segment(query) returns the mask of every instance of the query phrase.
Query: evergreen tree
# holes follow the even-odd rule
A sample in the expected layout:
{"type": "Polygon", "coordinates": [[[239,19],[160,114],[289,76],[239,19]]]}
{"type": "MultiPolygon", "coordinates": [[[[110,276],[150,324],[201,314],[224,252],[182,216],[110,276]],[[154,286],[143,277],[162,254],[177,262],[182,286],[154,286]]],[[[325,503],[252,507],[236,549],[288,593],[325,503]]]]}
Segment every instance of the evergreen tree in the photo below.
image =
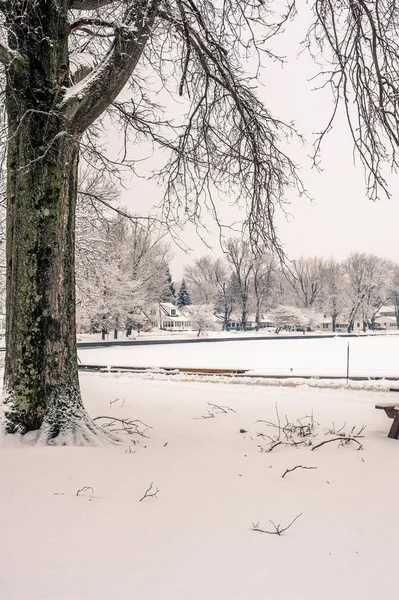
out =
{"type": "Polygon", "coordinates": [[[191,298],[184,279],[183,278],[179,291],[177,301],[177,305],[179,308],[187,306],[191,304],[191,298]]]}
{"type": "Polygon", "coordinates": [[[161,295],[160,300],[162,302],[168,302],[175,303],[176,299],[176,292],[169,268],[167,266],[165,274],[166,274],[164,288],[161,295]]]}

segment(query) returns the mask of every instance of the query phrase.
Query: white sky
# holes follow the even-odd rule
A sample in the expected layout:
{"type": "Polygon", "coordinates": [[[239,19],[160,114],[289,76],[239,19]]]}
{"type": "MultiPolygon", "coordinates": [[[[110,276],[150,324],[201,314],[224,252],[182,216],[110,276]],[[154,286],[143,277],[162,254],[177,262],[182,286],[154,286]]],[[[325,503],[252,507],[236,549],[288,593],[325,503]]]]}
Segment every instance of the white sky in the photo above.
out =
{"type": "MultiPolygon", "coordinates": [[[[340,260],[352,251],[366,251],[399,261],[398,232],[399,223],[398,176],[390,176],[390,190],[393,197],[373,204],[366,198],[362,166],[353,164],[352,145],[344,119],[340,118],[324,143],[322,155],[323,173],[312,169],[309,156],[314,133],[320,130],[327,122],[332,107],[328,92],[312,91],[315,83],[308,80],[317,73],[317,67],[306,52],[297,58],[297,51],[305,30],[303,19],[290,27],[286,35],[279,40],[280,52],[286,55],[288,60],[285,66],[267,62],[262,74],[258,94],[274,115],[286,120],[293,120],[309,142],[309,146],[303,149],[294,144],[291,150],[291,157],[301,165],[303,180],[313,200],[313,205],[307,200],[291,196],[290,215],[288,219],[282,214],[277,216],[278,234],[290,258],[317,254],[324,257],[333,256],[340,260]]],[[[131,185],[131,189],[123,194],[121,201],[133,211],[145,214],[162,198],[162,190],[142,179],[134,179],[131,185]]],[[[183,233],[183,240],[194,250],[189,256],[173,245],[174,258],[171,264],[172,277],[177,280],[181,277],[183,266],[197,257],[210,252],[193,231],[189,229],[183,233]]],[[[217,235],[208,237],[208,241],[219,254],[217,235]]],[[[223,217],[228,221],[230,208],[223,209],[223,217]]]]}

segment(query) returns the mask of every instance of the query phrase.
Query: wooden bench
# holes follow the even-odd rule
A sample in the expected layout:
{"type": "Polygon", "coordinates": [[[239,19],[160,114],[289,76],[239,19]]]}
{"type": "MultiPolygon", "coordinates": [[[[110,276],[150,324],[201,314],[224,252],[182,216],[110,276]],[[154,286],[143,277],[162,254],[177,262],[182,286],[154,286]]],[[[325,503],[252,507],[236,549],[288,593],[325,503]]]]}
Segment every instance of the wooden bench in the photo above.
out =
{"type": "Polygon", "coordinates": [[[387,416],[393,420],[390,430],[387,437],[394,439],[399,439],[399,404],[390,402],[392,403],[377,403],[374,408],[384,410],[387,416]]]}

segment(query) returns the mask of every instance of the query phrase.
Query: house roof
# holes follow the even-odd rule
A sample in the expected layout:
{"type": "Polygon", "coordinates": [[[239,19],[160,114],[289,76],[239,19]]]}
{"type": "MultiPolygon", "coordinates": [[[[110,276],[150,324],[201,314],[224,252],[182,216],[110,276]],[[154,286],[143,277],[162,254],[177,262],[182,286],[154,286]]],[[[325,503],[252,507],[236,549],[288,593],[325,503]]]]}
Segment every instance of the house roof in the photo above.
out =
{"type": "Polygon", "coordinates": [[[171,320],[188,321],[189,319],[180,311],[178,307],[169,302],[163,302],[165,303],[160,303],[159,305],[164,317],[166,317],[171,320]],[[176,314],[172,315],[171,313],[172,309],[176,311],[176,314]]]}
{"type": "Polygon", "coordinates": [[[382,305],[377,314],[379,315],[380,313],[384,312],[388,312],[395,313],[395,307],[392,305],[384,305],[383,307],[382,305]]]}

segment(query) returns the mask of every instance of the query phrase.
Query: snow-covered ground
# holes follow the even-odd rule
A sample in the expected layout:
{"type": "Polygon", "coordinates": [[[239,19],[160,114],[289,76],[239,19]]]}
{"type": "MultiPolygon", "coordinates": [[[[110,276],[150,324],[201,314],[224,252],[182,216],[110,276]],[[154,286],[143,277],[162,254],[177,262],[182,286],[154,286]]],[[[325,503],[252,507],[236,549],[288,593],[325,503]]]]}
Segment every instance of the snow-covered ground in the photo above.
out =
{"type": "Polygon", "coordinates": [[[142,600],[242,600],[272,598],[276,600],[371,600],[393,598],[397,592],[396,574],[399,545],[398,478],[399,442],[386,437],[390,422],[382,411],[374,410],[375,401],[387,400],[388,394],[355,391],[272,388],[148,380],[130,376],[82,374],[82,386],[86,405],[93,416],[104,415],[137,418],[153,427],[146,437],[122,446],[75,448],[22,446],[15,438],[3,438],[0,453],[0,598],[7,600],[106,600],[138,597],[142,600]],[[363,451],[353,443],[340,447],[335,441],[317,449],[279,445],[266,454],[268,440],[256,434],[276,435],[277,430],[255,420],[277,421],[276,403],[282,422],[313,414],[316,421],[314,443],[329,439],[328,429],[366,425],[363,451]],[[282,537],[252,531],[253,522],[272,530],[269,520],[286,525],[302,512],[301,516],[282,537]],[[151,482],[158,491],[157,498],[141,499],[151,482]],[[225,414],[211,409],[207,402],[230,407],[225,414]],[[298,469],[281,478],[286,470],[298,465],[318,468],[310,470],[298,469]],[[93,487],[76,495],[84,486],[93,487]]]}
{"type": "Polygon", "coordinates": [[[350,348],[350,376],[386,377],[399,377],[399,335],[351,338],[338,337],[323,339],[306,339],[303,335],[300,339],[286,340],[273,340],[217,342],[206,342],[183,344],[79,349],[79,356],[82,364],[98,364],[111,366],[168,367],[249,369],[255,374],[280,375],[309,375],[323,377],[346,376],[347,353],[348,343],[350,348]]]}
{"type": "MultiPolygon", "coordinates": [[[[198,339],[198,331],[169,331],[158,329],[154,329],[147,332],[143,331],[139,334],[133,331],[130,337],[126,337],[125,331],[119,331],[117,341],[121,342],[153,340],[184,339],[198,339]]],[[[283,332],[276,334],[274,328],[259,330],[257,333],[255,330],[243,331],[223,331],[219,330],[211,331],[206,331],[201,334],[201,338],[230,339],[256,337],[279,337],[283,336],[298,337],[302,337],[304,333],[298,332],[283,332]]],[[[77,337],[78,342],[90,342],[94,343],[103,342],[101,333],[80,333],[77,337]]],[[[105,342],[114,341],[113,330],[106,337],[105,342]]],[[[315,335],[320,336],[327,335],[320,331],[308,334],[314,336],[315,335]]],[[[392,332],[386,332],[382,335],[390,335],[392,332]]],[[[370,333],[369,335],[379,335],[370,333]]]]}

